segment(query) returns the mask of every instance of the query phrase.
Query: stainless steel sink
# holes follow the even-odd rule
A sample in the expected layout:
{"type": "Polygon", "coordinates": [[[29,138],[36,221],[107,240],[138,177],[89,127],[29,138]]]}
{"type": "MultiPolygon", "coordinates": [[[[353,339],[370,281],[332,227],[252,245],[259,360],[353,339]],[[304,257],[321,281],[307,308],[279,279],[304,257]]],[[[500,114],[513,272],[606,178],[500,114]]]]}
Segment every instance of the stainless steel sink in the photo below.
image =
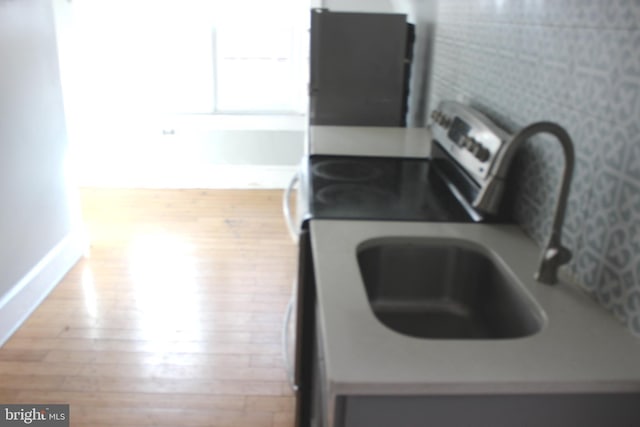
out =
{"type": "Polygon", "coordinates": [[[361,243],[357,255],[358,263],[372,310],[379,321],[394,331],[414,337],[437,339],[506,339],[530,336],[541,329],[544,317],[542,312],[533,301],[517,284],[488,251],[477,245],[463,240],[403,239],[383,239],[361,243]]]}

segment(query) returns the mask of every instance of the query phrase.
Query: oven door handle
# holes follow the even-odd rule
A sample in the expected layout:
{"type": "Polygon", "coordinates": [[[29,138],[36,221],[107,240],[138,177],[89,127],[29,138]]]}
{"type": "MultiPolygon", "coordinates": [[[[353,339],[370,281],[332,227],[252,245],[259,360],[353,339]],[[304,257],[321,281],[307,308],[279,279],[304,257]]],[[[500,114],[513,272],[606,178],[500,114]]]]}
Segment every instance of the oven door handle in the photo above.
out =
{"type": "Polygon", "coordinates": [[[286,373],[291,388],[294,392],[298,390],[298,385],[296,384],[295,373],[295,369],[290,354],[290,326],[292,314],[296,304],[296,294],[293,293],[287,305],[284,316],[281,336],[282,340],[282,350],[286,373]]]}
{"type": "Polygon", "coordinates": [[[295,224],[291,213],[290,204],[291,194],[296,184],[299,180],[299,174],[300,173],[296,172],[290,181],[285,191],[283,196],[282,209],[288,231],[292,240],[297,243],[299,237],[297,228],[295,224]]]}

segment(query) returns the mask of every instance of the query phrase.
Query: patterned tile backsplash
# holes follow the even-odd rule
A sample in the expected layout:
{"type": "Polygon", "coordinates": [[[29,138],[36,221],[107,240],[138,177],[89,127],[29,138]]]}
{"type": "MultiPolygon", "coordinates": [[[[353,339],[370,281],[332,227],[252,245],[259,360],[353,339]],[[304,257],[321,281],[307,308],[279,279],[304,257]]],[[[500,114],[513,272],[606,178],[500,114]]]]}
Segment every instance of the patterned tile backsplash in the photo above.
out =
{"type": "MultiPolygon", "coordinates": [[[[511,132],[534,121],[549,120],[561,124],[571,134],[576,150],[576,164],[562,240],[572,250],[573,258],[566,271],[603,305],[640,337],[640,0],[438,0],[429,111],[442,99],[459,99],[485,112],[511,132]]],[[[559,144],[550,139],[531,141],[520,150],[512,170],[513,183],[508,195],[514,216],[527,232],[541,245],[546,241],[555,204],[556,188],[564,161],[559,144]]]]}

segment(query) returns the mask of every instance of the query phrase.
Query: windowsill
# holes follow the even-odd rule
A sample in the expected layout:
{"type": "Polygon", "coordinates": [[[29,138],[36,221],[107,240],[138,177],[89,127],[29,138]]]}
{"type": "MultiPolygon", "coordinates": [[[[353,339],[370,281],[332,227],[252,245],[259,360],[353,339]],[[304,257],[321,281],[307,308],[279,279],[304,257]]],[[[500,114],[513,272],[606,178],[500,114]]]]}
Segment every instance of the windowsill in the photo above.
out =
{"type": "Polygon", "coordinates": [[[187,128],[194,131],[223,130],[267,130],[290,131],[305,131],[308,127],[308,117],[303,114],[266,114],[258,115],[236,114],[223,114],[207,115],[203,114],[201,115],[178,115],[166,116],[158,120],[159,124],[163,129],[172,128],[187,128]]]}

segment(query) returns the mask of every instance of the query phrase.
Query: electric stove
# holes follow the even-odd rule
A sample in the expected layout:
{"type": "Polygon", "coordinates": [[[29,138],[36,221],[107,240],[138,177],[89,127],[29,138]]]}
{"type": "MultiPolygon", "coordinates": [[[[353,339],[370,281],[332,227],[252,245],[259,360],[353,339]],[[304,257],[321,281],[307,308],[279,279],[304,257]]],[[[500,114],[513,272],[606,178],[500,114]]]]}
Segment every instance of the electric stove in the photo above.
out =
{"type": "Polygon", "coordinates": [[[381,220],[445,222],[485,222],[506,221],[499,208],[504,184],[488,191],[486,184],[491,177],[496,182],[492,172],[499,167],[500,154],[510,142],[510,136],[481,113],[470,107],[453,101],[443,101],[432,115],[431,136],[431,157],[418,158],[358,156],[312,154],[305,159],[299,174],[300,186],[299,190],[298,227],[307,219],[381,220]]]}

